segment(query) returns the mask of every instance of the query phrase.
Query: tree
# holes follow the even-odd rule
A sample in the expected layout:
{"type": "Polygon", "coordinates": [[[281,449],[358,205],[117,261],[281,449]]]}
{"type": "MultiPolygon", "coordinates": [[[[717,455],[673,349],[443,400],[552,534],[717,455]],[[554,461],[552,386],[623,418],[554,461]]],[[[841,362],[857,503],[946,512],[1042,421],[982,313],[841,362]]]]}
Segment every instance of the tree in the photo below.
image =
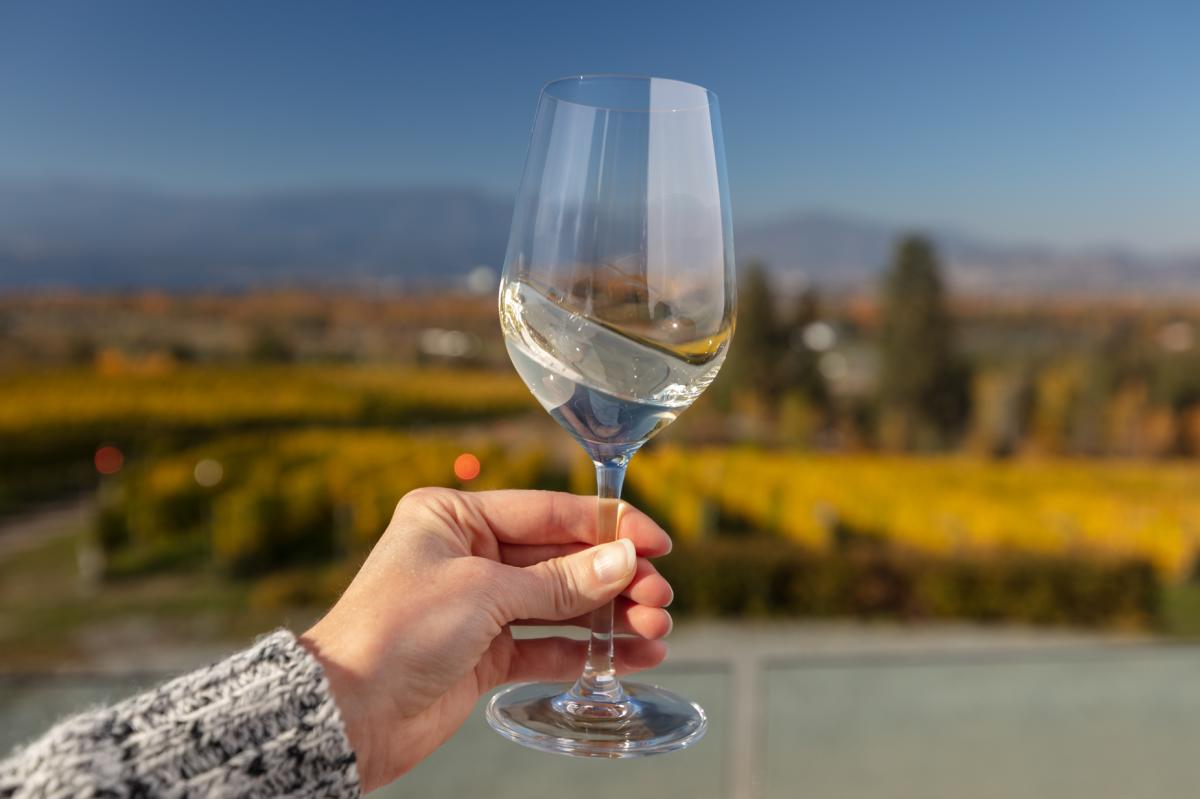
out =
{"type": "Polygon", "coordinates": [[[247,353],[248,358],[252,361],[262,363],[289,363],[295,360],[295,353],[292,345],[283,334],[273,329],[264,326],[256,329],[252,334],[247,353]]]}
{"type": "Polygon", "coordinates": [[[823,327],[825,331],[833,331],[828,325],[820,322],[820,300],[817,290],[808,287],[800,296],[789,321],[790,329],[786,337],[788,346],[782,365],[781,381],[786,390],[797,394],[814,409],[825,409],[829,402],[829,391],[820,369],[821,353],[830,346],[814,346],[812,330],[816,326],[823,327]]]}
{"type": "Polygon", "coordinates": [[[738,292],[738,306],[737,327],[726,366],[733,391],[752,391],[769,400],[776,400],[780,392],[781,362],[783,351],[786,346],[777,317],[774,294],[766,268],[761,262],[753,262],[743,270],[738,292]]]}
{"type": "Polygon", "coordinates": [[[955,349],[955,327],[947,309],[939,262],[932,245],[921,236],[907,236],[898,243],[892,264],[884,277],[880,355],[879,397],[884,444],[908,450],[916,446],[942,446],[962,430],[969,411],[969,373],[955,349]]]}

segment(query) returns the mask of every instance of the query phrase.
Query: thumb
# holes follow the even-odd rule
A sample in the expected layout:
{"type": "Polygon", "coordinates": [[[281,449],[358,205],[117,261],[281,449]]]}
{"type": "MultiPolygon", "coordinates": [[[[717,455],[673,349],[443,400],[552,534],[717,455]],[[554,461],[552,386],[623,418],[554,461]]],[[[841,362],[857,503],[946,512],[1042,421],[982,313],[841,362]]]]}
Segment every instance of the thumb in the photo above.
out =
{"type": "Polygon", "coordinates": [[[620,539],[566,556],[551,559],[523,568],[512,568],[512,584],[507,591],[507,614],[511,620],[532,618],[554,620],[564,620],[591,611],[617,596],[631,581],[636,568],[636,552],[633,542],[627,539],[620,539]]]}

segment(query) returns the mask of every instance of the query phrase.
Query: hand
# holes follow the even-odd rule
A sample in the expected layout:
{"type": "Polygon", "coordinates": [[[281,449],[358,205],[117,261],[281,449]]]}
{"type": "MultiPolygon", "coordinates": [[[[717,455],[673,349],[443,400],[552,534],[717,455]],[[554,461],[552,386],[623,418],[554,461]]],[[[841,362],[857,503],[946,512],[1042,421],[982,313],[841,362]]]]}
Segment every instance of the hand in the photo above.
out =
{"type": "Polygon", "coordinates": [[[669,536],[646,515],[623,503],[616,541],[594,548],[597,499],[540,491],[461,492],[426,487],[402,498],[389,526],[346,591],[325,617],[299,639],[323,664],[357,758],[364,792],[393,781],[437,748],[459,728],[481,695],[504,682],[534,680],[573,681],[582,669],[587,642],[558,637],[513,640],[509,624],[569,624],[587,627],[589,612],[617,596],[615,631],[641,637],[617,639],[617,669],[624,672],[656,666],[667,654],[660,641],[673,626],[665,607],[672,599],[672,589],[646,558],[665,554],[672,548],[669,536]]]}

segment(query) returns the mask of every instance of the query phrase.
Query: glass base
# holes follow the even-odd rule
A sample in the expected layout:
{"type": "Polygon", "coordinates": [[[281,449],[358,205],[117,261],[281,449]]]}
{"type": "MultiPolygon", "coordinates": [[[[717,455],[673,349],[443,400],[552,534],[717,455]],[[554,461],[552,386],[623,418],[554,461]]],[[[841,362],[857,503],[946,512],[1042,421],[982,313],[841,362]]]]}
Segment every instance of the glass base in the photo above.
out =
{"type": "Polygon", "coordinates": [[[502,735],[522,745],[543,751],[584,757],[627,758],[648,756],[686,748],[702,738],[707,726],[707,718],[700,706],[657,686],[635,683],[622,683],[624,699],[616,702],[589,701],[572,692],[572,683],[526,683],[513,686],[495,695],[487,705],[486,716],[489,725],[502,735]]]}

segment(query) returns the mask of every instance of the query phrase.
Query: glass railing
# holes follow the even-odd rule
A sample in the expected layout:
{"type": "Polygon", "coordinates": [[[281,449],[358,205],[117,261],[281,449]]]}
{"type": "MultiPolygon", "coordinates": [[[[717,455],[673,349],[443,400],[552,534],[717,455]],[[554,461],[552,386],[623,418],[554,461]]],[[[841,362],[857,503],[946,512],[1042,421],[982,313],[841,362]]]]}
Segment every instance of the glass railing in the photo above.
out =
{"type": "MultiPolygon", "coordinates": [[[[1200,735],[1200,646],[1104,643],[1092,645],[819,652],[799,656],[733,651],[669,665],[650,673],[648,678],[701,702],[710,716],[710,732],[695,748],[665,756],[618,763],[541,754],[515,746],[489,731],[478,712],[452,740],[394,785],[375,794],[382,797],[550,797],[679,796],[687,799],[896,798],[1032,797],[1149,799],[1191,795],[1200,783],[1200,759],[1194,755],[1200,735]]],[[[138,677],[30,676],[0,678],[0,746],[3,750],[40,732],[67,713],[126,695],[158,679],[145,675],[138,677]]]]}

